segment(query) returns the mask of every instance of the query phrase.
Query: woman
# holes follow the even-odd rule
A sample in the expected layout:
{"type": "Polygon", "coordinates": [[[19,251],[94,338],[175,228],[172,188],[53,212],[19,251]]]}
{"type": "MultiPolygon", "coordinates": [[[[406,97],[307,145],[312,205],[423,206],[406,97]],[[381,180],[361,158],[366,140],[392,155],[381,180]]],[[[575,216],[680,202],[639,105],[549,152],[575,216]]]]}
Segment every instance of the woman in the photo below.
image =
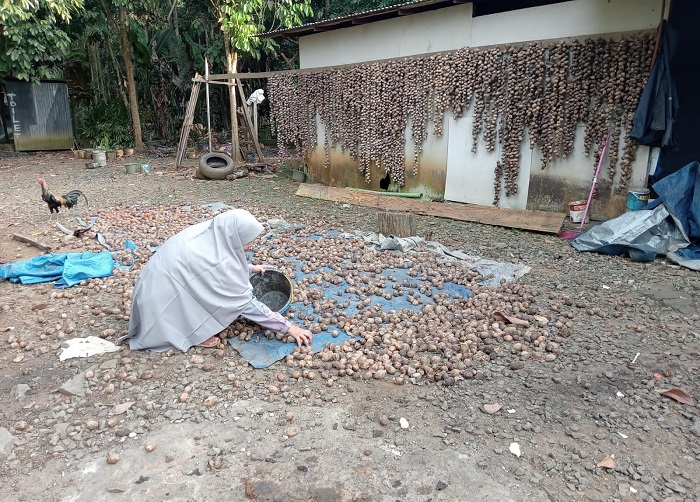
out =
{"type": "Polygon", "coordinates": [[[210,220],[188,227],[165,242],[143,268],[134,288],[128,334],[131,350],[144,349],[163,351],[173,347],[185,352],[192,346],[216,346],[219,340],[215,335],[231,324],[237,317],[242,316],[269,329],[290,334],[299,346],[311,344],[312,332],[291,323],[278,313],[272,311],[254,298],[249,278],[250,274],[256,272],[264,273],[268,266],[260,265],[252,266],[247,263],[246,254],[263,230],[262,224],[246,210],[234,209],[218,215],[210,220]]]}

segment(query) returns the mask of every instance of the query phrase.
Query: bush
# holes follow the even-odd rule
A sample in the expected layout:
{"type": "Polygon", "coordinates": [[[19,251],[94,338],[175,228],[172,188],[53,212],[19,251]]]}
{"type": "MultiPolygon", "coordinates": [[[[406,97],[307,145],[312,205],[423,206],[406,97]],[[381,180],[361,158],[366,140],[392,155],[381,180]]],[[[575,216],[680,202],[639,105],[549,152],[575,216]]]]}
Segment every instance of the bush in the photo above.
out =
{"type": "Polygon", "coordinates": [[[98,147],[106,149],[112,149],[116,146],[127,146],[133,144],[133,133],[130,115],[128,109],[121,103],[117,101],[91,103],[81,106],[75,113],[76,135],[78,143],[85,147],[98,147]]]}

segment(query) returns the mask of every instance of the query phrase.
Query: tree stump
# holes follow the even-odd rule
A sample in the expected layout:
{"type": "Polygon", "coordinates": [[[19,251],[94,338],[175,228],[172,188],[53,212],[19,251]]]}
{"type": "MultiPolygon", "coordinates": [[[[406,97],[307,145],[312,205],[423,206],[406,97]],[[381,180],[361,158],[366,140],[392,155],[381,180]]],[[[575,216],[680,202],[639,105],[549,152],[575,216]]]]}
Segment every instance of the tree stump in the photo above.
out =
{"type": "Polygon", "coordinates": [[[416,230],[415,215],[411,213],[382,211],[378,213],[378,232],[386,236],[391,235],[397,237],[407,237],[416,235],[416,230]]]}

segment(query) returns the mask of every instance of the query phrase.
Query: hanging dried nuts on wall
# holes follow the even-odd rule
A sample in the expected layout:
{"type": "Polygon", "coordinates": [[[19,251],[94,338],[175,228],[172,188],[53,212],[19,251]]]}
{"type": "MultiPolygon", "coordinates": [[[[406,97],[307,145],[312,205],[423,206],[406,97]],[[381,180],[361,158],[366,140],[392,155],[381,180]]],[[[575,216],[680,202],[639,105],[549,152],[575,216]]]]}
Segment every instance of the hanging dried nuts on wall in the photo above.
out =
{"type": "Polygon", "coordinates": [[[645,34],[616,39],[587,39],[583,41],[562,41],[546,45],[534,43],[487,49],[464,48],[447,54],[357,65],[298,74],[278,74],[269,78],[268,87],[272,123],[277,133],[278,145],[282,156],[292,147],[306,154],[319,145],[324,148],[324,168],[331,168],[331,150],[338,147],[355,159],[366,182],[370,184],[373,166],[389,176],[397,186],[404,186],[407,171],[414,177],[419,175],[421,158],[430,123],[435,137],[443,134],[447,114],[458,120],[472,106],[472,128],[471,149],[475,154],[481,146],[491,153],[500,144],[500,156],[494,170],[494,204],[498,204],[502,185],[508,198],[517,194],[521,146],[527,131],[530,149],[540,149],[543,170],[555,159],[568,159],[574,152],[574,140],[578,124],[585,123],[584,154],[593,157],[593,167],[598,162],[607,133],[611,132],[608,159],[607,179],[612,182],[619,170],[618,191],[626,190],[638,144],[629,138],[634,112],[648,75],[653,45],[652,36],[645,34]],[[406,158],[406,135],[412,139],[412,157],[406,158]],[[319,137],[317,123],[322,124],[324,133],[319,137]]]}

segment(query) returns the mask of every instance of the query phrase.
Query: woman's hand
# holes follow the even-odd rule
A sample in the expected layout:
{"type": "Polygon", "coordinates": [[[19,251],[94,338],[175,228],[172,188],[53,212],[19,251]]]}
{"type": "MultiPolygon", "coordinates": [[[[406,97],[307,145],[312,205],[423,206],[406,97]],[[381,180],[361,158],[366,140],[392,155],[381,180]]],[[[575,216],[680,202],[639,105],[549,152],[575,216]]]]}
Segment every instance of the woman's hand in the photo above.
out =
{"type": "Polygon", "coordinates": [[[275,268],[271,265],[251,265],[251,271],[254,275],[254,273],[259,273],[264,275],[264,271],[275,268]]]}
{"type": "Polygon", "coordinates": [[[287,333],[294,338],[298,346],[301,347],[303,343],[303,345],[310,346],[311,341],[313,336],[311,331],[302,328],[292,323],[287,333]]]}

